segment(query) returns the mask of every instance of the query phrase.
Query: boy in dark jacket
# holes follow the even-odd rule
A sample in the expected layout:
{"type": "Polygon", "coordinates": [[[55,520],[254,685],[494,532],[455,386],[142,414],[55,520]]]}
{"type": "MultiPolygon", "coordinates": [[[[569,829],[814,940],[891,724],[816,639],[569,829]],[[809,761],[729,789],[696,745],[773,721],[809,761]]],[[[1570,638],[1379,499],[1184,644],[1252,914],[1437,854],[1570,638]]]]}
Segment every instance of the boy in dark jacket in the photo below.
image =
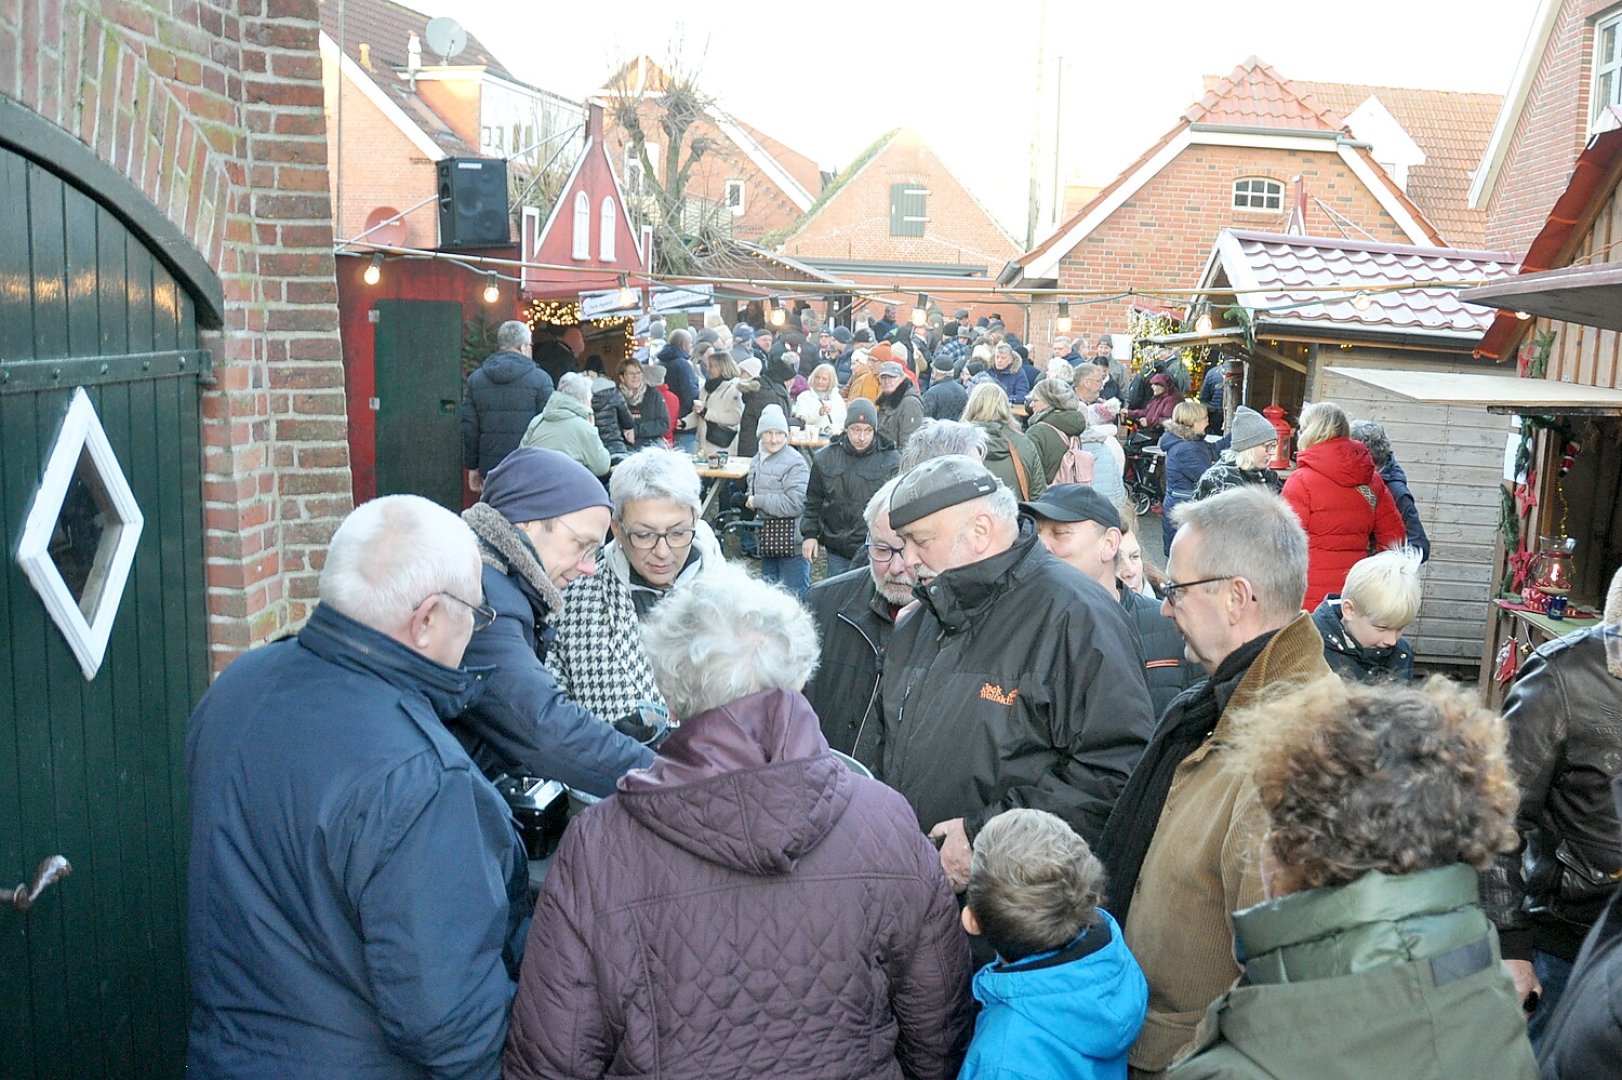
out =
{"type": "Polygon", "coordinates": [[[1411,681],[1413,677],[1413,648],[1401,632],[1417,615],[1422,600],[1419,553],[1410,547],[1384,551],[1360,561],[1349,571],[1341,594],[1327,596],[1313,612],[1313,620],[1325,642],[1325,659],[1335,673],[1349,681],[1411,681]]]}
{"type": "Polygon", "coordinates": [[[973,994],[982,1006],[959,1080],[1013,1080],[1018,1077],[1049,1076],[1085,1080],[1126,1077],[1126,1054],[1144,1022],[1147,1007],[1148,985],[1112,917],[1100,907],[1105,871],[1082,838],[1057,817],[1041,810],[1013,809],[992,818],[977,836],[962,922],[967,931],[983,937],[997,952],[998,960],[980,969],[973,979],[973,994]]]}

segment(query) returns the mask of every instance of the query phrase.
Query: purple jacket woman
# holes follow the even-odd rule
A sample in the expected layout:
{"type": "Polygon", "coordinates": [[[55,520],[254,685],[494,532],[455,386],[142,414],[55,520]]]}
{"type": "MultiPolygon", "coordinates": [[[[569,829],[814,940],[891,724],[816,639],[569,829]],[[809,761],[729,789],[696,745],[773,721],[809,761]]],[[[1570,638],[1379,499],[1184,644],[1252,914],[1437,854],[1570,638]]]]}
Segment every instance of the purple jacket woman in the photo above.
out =
{"type": "MultiPolygon", "coordinates": [[[[967,1029],[968,947],[936,854],[898,793],[853,773],[829,751],[813,710],[797,689],[758,687],[769,679],[744,679],[755,691],[682,719],[650,768],[622,777],[618,793],[570,823],[536,909],[504,1059],[505,1077],[794,1078],[949,1078],[956,1074],[967,1029]]],[[[667,598],[651,617],[647,641],[657,680],[677,716],[697,698],[670,682],[659,641],[682,640],[678,662],[703,665],[706,654],[718,656],[714,670],[763,667],[758,657],[785,654],[814,639],[808,616],[787,594],[725,569],[667,598]],[[745,633],[782,638],[751,653],[735,647],[745,633]],[[709,641],[696,641],[692,631],[707,626],[709,641]]],[[[711,680],[738,687],[735,669],[711,680]]]]}

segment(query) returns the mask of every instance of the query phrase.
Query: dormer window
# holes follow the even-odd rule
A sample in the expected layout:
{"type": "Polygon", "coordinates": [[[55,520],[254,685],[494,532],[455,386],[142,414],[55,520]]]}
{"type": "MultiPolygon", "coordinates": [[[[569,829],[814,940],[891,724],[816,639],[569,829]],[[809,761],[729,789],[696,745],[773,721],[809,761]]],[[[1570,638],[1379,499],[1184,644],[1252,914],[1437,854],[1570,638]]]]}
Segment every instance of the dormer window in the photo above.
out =
{"type": "Polygon", "coordinates": [[[1590,129],[1595,128],[1607,108],[1611,106],[1622,105],[1622,14],[1611,16],[1595,26],[1594,78],[1593,101],[1590,116],[1590,129]]]}
{"type": "Polygon", "coordinates": [[[1233,189],[1233,209],[1257,212],[1275,212],[1282,209],[1283,186],[1281,182],[1267,178],[1250,177],[1236,180],[1233,189]]]}
{"type": "Polygon", "coordinates": [[[591,241],[591,199],[584,191],[576,193],[573,206],[572,239],[571,258],[579,260],[590,259],[591,241]]]}

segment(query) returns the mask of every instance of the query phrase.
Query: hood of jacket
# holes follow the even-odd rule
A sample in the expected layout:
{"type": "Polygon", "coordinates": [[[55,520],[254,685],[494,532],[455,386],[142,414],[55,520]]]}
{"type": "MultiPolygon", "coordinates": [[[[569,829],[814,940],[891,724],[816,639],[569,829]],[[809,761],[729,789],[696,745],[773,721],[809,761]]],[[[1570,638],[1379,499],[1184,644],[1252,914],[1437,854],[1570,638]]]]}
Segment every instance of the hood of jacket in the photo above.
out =
{"type": "Polygon", "coordinates": [[[446,667],[376,630],[359,622],[324,603],[318,604],[297,636],[299,643],[322,658],[337,665],[376,676],[401,691],[421,693],[443,720],[461,715],[482,693],[489,668],[467,669],[446,667]]]}
{"type": "Polygon", "coordinates": [[[481,363],[481,369],[492,382],[499,384],[514,382],[537,368],[536,364],[529,356],[511,351],[503,350],[491,354],[481,363]]]}
{"type": "Polygon", "coordinates": [[[1407,480],[1405,471],[1395,458],[1391,456],[1384,465],[1378,467],[1381,477],[1387,482],[1388,486],[1393,483],[1401,484],[1406,486],[1407,480]]]}
{"type": "Polygon", "coordinates": [[[1300,451],[1297,456],[1297,466],[1312,469],[1343,487],[1350,487],[1368,483],[1374,472],[1373,459],[1366,446],[1348,437],[1338,437],[1315,445],[1300,451]]]}
{"type": "Polygon", "coordinates": [[[594,415],[588,405],[565,393],[555,392],[549,397],[541,415],[542,421],[555,421],[575,417],[594,424],[594,415]]]}
{"type": "Polygon", "coordinates": [[[982,967],[973,978],[973,996],[985,1006],[1002,1005],[1018,1015],[1023,1025],[1046,1032],[1055,1044],[1074,1047],[1090,1058],[1107,1059],[1123,1054],[1134,1042],[1141,1027],[1147,996],[1147,982],[1124,942],[1115,920],[1104,909],[1098,909],[1099,922],[1059,952],[1013,964],[993,963],[982,967]]]}
{"type": "Polygon", "coordinates": [[[909,396],[918,397],[919,393],[911,380],[903,376],[902,380],[895,390],[887,393],[880,393],[877,404],[881,409],[893,409],[899,406],[904,399],[909,396]]]}
{"type": "Polygon", "coordinates": [[[1012,447],[1015,443],[1013,437],[1023,435],[1009,425],[1000,422],[974,421],[975,426],[980,428],[986,435],[986,451],[984,460],[988,462],[1007,460],[1012,447]]]}
{"type": "Polygon", "coordinates": [[[1044,410],[1032,419],[1031,426],[1040,423],[1049,425],[1057,430],[1067,438],[1081,436],[1087,429],[1089,425],[1088,417],[1084,412],[1072,409],[1050,408],[1044,410]]]}
{"type": "Polygon", "coordinates": [[[591,386],[594,403],[607,400],[620,389],[618,385],[605,376],[599,375],[593,379],[591,386]]]}
{"type": "Polygon", "coordinates": [[[849,807],[855,786],[851,773],[829,751],[815,714],[800,692],[768,689],[683,720],[662,745],[652,767],[626,774],[619,782],[619,803],[630,816],[661,838],[703,860],[738,871],[764,877],[787,873],[825,838],[849,807]]]}
{"type": "Polygon", "coordinates": [[[462,518],[474,533],[479,543],[482,564],[515,581],[534,609],[538,622],[554,620],[564,609],[564,599],[561,592],[552,582],[533,544],[527,535],[487,503],[479,502],[463,511],[462,518]]]}

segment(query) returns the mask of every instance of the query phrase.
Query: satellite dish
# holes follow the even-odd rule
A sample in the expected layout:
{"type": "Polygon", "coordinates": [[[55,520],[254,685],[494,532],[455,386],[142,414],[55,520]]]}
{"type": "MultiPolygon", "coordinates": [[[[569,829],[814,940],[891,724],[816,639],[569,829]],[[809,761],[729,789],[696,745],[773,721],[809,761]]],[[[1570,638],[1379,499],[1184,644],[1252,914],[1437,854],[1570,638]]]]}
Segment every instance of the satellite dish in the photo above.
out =
{"type": "Polygon", "coordinates": [[[438,17],[429,21],[425,30],[426,40],[431,50],[439,55],[441,64],[446,64],[465,49],[467,42],[467,32],[455,19],[447,17],[438,17]]]}
{"type": "Polygon", "coordinates": [[[403,215],[391,206],[379,206],[370,211],[364,222],[363,231],[367,240],[378,245],[387,246],[403,246],[407,238],[407,226],[402,219],[403,215]]]}

